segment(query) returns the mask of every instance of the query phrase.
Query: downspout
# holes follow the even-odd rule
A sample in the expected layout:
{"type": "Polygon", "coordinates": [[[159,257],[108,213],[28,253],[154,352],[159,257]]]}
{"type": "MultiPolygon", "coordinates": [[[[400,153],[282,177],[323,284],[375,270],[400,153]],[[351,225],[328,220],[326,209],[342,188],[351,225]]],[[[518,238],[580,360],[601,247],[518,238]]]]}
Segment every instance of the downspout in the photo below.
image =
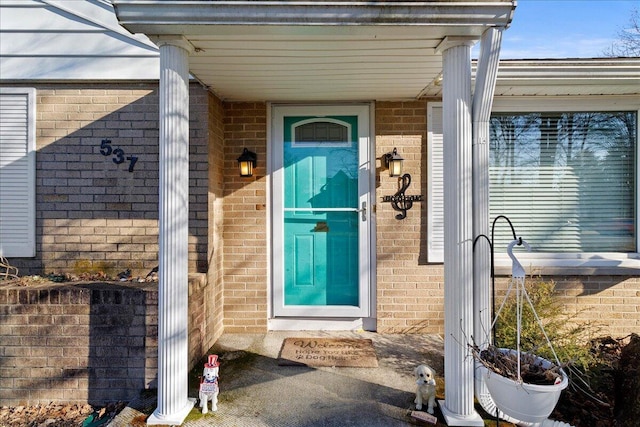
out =
{"type": "MultiPolygon", "coordinates": [[[[499,62],[499,57],[502,35],[502,29],[492,27],[484,32],[481,41],[479,58],[477,64],[474,93],[472,103],[472,171],[473,227],[474,237],[481,235],[489,236],[489,147],[489,123],[499,62]]],[[[473,338],[476,344],[483,350],[490,343],[491,309],[490,286],[490,246],[484,241],[478,241],[474,251],[473,273],[474,281],[474,321],[473,338]]]]}
{"type": "MultiPolygon", "coordinates": [[[[475,89],[472,104],[472,157],[473,182],[472,187],[473,209],[473,226],[474,236],[484,235],[489,237],[489,123],[497,76],[502,35],[502,29],[492,27],[484,32],[481,40],[480,53],[477,65],[475,89]]],[[[491,272],[490,247],[483,241],[479,241],[473,253],[473,278],[474,284],[473,307],[474,318],[473,337],[474,343],[482,349],[490,345],[490,331],[492,320],[491,297],[491,272]]],[[[483,377],[477,368],[480,362],[475,361],[476,367],[474,371],[476,398],[483,409],[489,414],[516,425],[528,427],[571,427],[567,423],[547,419],[540,423],[523,422],[508,416],[498,410],[487,388],[483,377]]]]}

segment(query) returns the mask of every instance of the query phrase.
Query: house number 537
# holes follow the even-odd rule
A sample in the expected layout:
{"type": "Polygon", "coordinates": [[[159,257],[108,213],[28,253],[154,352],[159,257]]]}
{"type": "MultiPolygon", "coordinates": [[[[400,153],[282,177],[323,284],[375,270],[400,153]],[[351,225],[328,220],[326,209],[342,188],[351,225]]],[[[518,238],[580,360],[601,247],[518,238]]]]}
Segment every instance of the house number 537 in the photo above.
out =
{"type": "Polygon", "coordinates": [[[108,156],[113,155],[112,161],[116,164],[120,164],[125,162],[125,160],[129,161],[128,171],[133,172],[136,163],[139,157],[133,156],[125,156],[124,150],[118,147],[114,148],[111,146],[112,140],[105,139],[101,141],[100,149],[100,153],[104,156],[108,156]]]}

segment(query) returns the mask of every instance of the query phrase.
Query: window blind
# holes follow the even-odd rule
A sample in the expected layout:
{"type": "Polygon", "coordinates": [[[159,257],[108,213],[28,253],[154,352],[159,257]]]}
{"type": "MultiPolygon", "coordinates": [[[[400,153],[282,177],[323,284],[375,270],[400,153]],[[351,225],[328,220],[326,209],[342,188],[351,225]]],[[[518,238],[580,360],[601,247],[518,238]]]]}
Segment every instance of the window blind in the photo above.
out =
{"type": "MultiPolygon", "coordinates": [[[[490,216],[505,215],[512,221],[518,234],[530,243],[535,252],[635,252],[635,213],[636,112],[582,112],[577,113],[537,113],[493,114],[490,124],[490,216]]],[[[512,238],[510,229],[496,230],[496,248],[505,247],[512,238]]]]}

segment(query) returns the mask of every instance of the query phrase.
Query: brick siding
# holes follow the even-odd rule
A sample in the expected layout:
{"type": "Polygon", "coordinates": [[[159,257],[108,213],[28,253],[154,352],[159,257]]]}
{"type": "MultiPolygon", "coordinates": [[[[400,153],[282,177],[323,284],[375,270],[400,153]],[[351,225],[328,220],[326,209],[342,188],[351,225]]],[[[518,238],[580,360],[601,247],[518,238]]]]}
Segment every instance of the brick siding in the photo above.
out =
{"type": "Polygon", "coordinates": [[[225,331],[231,333],[242,333],[265,332],[267,328],[267,260],[266,160],[266,103],[241,103],[224,103],[225,110],[224,127],[225,148],[224,227],[223,231],[224,249],[224,318],[225,331]],[[245,147],[257,154],[258,162],[252,178],[239,177],[237,159],[245,147]]]}
{"type": "MultiPolygon", "coordinates": [[[[142,274],[157,264],[158,142],[157,85],[99,85],[89,88],[70,85],[39,87],[37,113],[37,258],[10,260],[24,274],[54,271],[79,272],[98,269],[116,271],[132,267],[135,274],[142,274]],[[107,138],[128,154],[140,157],[133,172],[100,153],[100,140],[107,138]]],[[[269,283],[268,277],[267,182],[266,176],[267,128],[267,104],[260,102],[223,102],[199,86],[191,86],[189,271],[207,272],[204,318],[200,312],[190,332],[190,343],[200,354],[222,333],[259,333],[267,331],[269,283]],[[240,178],[236,159],[245,147],[258,153],[258,165],[252,178],[240,178]]],[[[429,264],[427,257],[427,202],[416,202],[404,220],[397,220],[390,204],[382,201],[383,196],[394,194],[398,188],[397,178],[390,178],[380,159],[395,147],[404,158],[404,171],[412,174],[412,183],[406,194],[427,196],[427,101],[377,102],[375,109],[376,203],[377,281],[376,308],[379,333],[444,333],[444,281],[442,264],[429,264]]],[[[584,311],[580,315],[604,323],[606,332],[616,336],[640,331],[640,278],[607,276],[557,277],[559,296],[569,310],[584,311]]]]}
{"type": "MultiPolygon", "coordinates": [[[[442,264],[428,264],[426,240],[427,215],[426,202],[416,203],[404,220],[397,220],[390,204],[381,201],[383,196],[397,192],[397,179],[389,177],[381,162],[382,156],[396,148],[404,158],[404,171],[412,174],[412,184],[407,193],[427,196],[427,186],[426,101],[377,102],[375,114],[376,181],[377,297],[377,330],[382,333],[444,333],[444,270],[442,264]]],[[[266,124],[266,105],[261,103],[224,103],[225,173],[224,178],[224,323],[226,332],[266,332],[268,283],[267,277],[266,194],[265,170],[266,124]],[[245,146],[259,155],[258,170],[253,178],[238,177],[236,160],[245,146]]],[[[639,317],[640,296],[637,278],[617,278],[610,276],[586,276],[582,277],[557,277],[559,296],[570,310],[587,309],[580,315],[600,319],[607,326],[601,330],[616,336],[640,331],[639,317]]]]}
{"type": "Polygon", "coordinates": [[[427,142],[426,111],[427,105],[425,101],[409,101],[405,102],[376,102],[375,146],[377,162],[376,187],[377,291],[377,331],[384,333],[444,333],[444,270],[442,265],[429,265],[426,259],[427,249],[426,244],[427,208],[426,204],[427,188],[427,142]],[[415,203],[404,220],[395,219],[397,213],[390,204],[381,201],[383,196],[395,194],[398,190],[398,179],[390,177],[382,160],[384,154],[391,152],[395,147],[404,159],[403,172],[411,174],[412,182],[406,195],[424,195],[425,201],[415,203]]]}
{"type": "MultiPolygon", "coordinates": [[[[640,278],[625,276],[603,276],[588,275],[584,276],[558,276],[534,277],[526,280],[555,281],[556,298],[562,303],[564,311],[569,315],[576,315],[575,322],[593,324],[589,329],[594,336],[608,335],[615,338],[624,337],[632,333],[640,334],[640,278]]],[[[502,301],[503,296],[508,286],[509,279],[503,277],[496,280],[496,288],[498,303],[502,301]]]]}
{"type": "MultiPolygon", "coordinates": [[[[144,275],[157,264],[158,240],[158,101],[157,84],[59,85],[36,86],[36,258],[14,258],[10,261],[24,274],[40,274],[54,272],[81,273],[89,271],[102,271],[111,275],[130,267],[135,275],[144,275]],[[107,156],[100,153],[102,140],[110,140],[112,153],[107,156]],[[132,156],[139,158],[130,173],[127,157],[132,156]],[[116,147],[123,151],[120,164],[116,164],[116,147]]],[[[190,179],[189,270],[203,272],[207,270],[208,196],[208,92],[198,85],[192,85],[190,92],[190,179]]]]}
{"type": "Polygon", "coordinates": [[[206,258],[209,262],[207,280],[211,287],[210,297],[205,302],[207,306],[206,329],[210,335],[211,339],[216,340],[223,333],[224,327],[224,251],[222,231],[224,226],[223,222],[224,216],[224,162],[220,160],[224,158],[224,108],[222,102],[212,94],[209,94],[209,135],[208,174],[209,178],[208,197],[208,208],[207,212],[208,220],[208,247],[206,253],[206,258]]]}
{"type": "MultiPolygon", "coordinates": [[[[156,284],[85,283],[69,285],[45,285],[21,286],[0,283],[0,406],[44,404],[51,402],[88,402],[96,404],[135,398],[143,388],[156,387],[157,363],[158,293],[156,284]]],[[[217,337],[205,328],[203,320],[208,316],[206,300],[211,299],[212,287],[208,287],[204,274],[190,276],[189,284],[189,363],[191,368],[205,354],[217,337]]]]}

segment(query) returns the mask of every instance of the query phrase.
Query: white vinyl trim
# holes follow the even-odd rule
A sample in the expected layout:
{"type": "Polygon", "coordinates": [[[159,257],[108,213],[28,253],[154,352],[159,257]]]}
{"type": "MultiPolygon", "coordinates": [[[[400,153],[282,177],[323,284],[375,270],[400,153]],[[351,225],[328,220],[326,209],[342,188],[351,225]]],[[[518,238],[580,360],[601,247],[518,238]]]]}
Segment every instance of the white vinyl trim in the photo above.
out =
{"type": "Polygon", "coordinates": [[[569,112],[592,111],[611,111],[640,110],[640,98],[636,96],[557,96],[552,98],[543,96],[537,97],[514,97],[495,97],[493,102],[492,113],[505,112],[569,112]]]}

